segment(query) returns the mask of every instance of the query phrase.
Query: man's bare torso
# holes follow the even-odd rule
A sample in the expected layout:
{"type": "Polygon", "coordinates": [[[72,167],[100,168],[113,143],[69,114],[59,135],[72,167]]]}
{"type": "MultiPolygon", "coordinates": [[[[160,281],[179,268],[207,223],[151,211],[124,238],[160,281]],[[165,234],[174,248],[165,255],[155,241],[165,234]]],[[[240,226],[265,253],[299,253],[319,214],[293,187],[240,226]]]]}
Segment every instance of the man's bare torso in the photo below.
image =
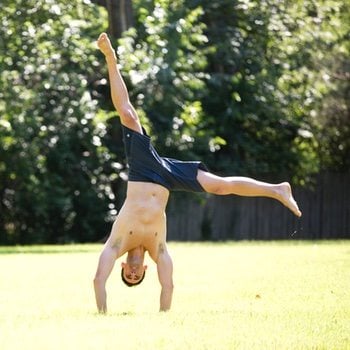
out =
{"type": "Polygon", "coordinates": [[[147,250],[151,258],[157,262],[159,250],[166,241],[166,219],[165,210],[169,196],[169,191],[164,187],[154,183],[138,182],[128,182],[128,186],[126,199],[113,225],[111,235],[106,243],[117,250],[117,258],[129,251],[140,246],[147,250]]]}

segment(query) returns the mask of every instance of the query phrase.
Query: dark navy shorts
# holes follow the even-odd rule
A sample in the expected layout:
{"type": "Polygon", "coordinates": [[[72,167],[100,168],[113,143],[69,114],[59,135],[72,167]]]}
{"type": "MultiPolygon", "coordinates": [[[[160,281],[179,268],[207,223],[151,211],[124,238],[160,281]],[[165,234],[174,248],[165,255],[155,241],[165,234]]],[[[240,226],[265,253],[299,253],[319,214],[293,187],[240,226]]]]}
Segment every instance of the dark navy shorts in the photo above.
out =
{"type": "Polygon", "coordinates": [[[205,191],[198,181],[197,178],[198,169],[208,171],[207,167],[200,161],[182,161],[170,158],[160,157],[151,143],[150,137],[146,134],[141,134],[122,125],[124,144],[129,168],[128,181],[149,182],[161,185],[169,190],[180,190],[194,192],[203,192],[205,191]]]}

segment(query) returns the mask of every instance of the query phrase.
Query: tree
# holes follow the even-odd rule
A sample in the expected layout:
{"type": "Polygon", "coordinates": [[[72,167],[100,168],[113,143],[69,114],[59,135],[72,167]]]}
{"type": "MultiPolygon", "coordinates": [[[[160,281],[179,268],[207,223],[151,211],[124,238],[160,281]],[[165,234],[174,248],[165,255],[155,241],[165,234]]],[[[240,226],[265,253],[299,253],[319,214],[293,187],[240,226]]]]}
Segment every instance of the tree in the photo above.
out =
{"type": "Polygon", "coordinates": [[[349,61],[350,51],[350,4],[347,2],[329,1],[322,1],[323,6],[314,8],[314,15],[317,20],[315,24],[316,28],[312,32],[315,37],[315,51],[318,53],[313,55],[313,64],[315,69],[318,73],[316,82],[318,89],[322,94],[318,104],[313,111],[313,115],[319,124],[316,133],[319,146],[320,160],[322,169],[334,172],[348,172],[350,169],[350,65],[349,61]]]}
{"type": "Polygon", "coordinates": [[[314,135],[310,137],[313,121],[309,114],[312,108],[303,103],[311,91],[313,81],[305,78],[309,73],[303,69],[302,58],[309,60],[308,52],[301,50],[300,54],[288,53],[289,38],[292,30],[296,33],[301,32],[301,27],[290,28],[296,15],[278,2],[249,0],[233,1],[178,0],[174,1],[134,2],[137,13],[136,30],[131,30],[124,35],[119,52],[126,76],[131,76],[132,93],[142,114],[149,117],[148,122],[157,137],[158,146],[162,152],[176,156],[185,151],[185,156],[205,158],[211,169],[218,172],[252,175],[276,180],[291,176],[295,182],[302,182],[305,177],[318,171],[317,144],[314,135]]]}
{"type": "Polygon", "coordinates": [[[203,116],[201,99],[205,86],[204,80],[205,76],[204,71],[206,64],[205,56],[207,39],[203,33],[204,25],[199,21],[202,11],[201,7],[193,8],[187,8],[182,0],[176,1],[134,2],[137,9],[137,24],[135,29],[130,29],[119,42],[118,53],[125,77],[131,90],[131,96],[148,131],[153,134],[156,145],[162,153],[170,156],[192,158],[198,156],[198,149],[194,149],[194,142],[201,140],[208,140],[212,131],[203,129],[203,116]]]}
{"type": "Polygon", "coordinates": [[[132,1],[130,0],[93,0],[93,2],[100,5],[105,7],[108,12],[108,32],[113,38],[118,39],[122,37],[123,32],[127,31],[131,27],[134,25],[134,21],[132,1]]]}
{"type": "Polygon", "coordinates": [[[336,102],[332,96],[338,91],[337,100],[347,101],[347,86],[345,81],[330,88],[320,75],[326,68],[324,57],[334,62],[333,66],[338,68],[343,56],[346,63],[348,36],[348,5],[331,0],[321,0],[316,3],[299,1],[288,4],[278,1],[236,0],[213,1],[201,0],[156,1],[148,2],[135,0],[136,18],[136,29],[125,33],[120,50],[125,76],[130,76],[134,96],[141,112],[150,117],[148,122],[157,136],[158,147],[164,152],[178,157],[184,149],[187,156],[204,158],[212,170],[225,174],[232,173],[256,176],[278,181],[289,177],[294,183],[307,184],[320,169],[326,158],[327,150],[335,151],[331,145],[337,132],[344,136],[337,152],[345,160],[348,153],[346,126],[346,103],[342,103],[341,116],[330,130],[330,117],[325,124],[322,109],[326,100],[334,106],[336,102]],[[343,97],[339,96],[339,89],[342,85],[343,97]]]}
{"type": "Polygon", "coordinates": [[[99,8],[84,1],[71,2],[66,1],[37,1],[1,1],[0,35],[1,44],[0,111],[1,116],[0,127],[0,240],[4,243],[47,243],[71,241],[88,241],[100,236],[107,228],[108,211],[115,208],[110,204],[114,198],[110,188],[110,181],[107,176],[110,167],[108,150],[100,146],[105,129],[99,120],[104,114],[96,115],[97,108],[92,83],[96,80],[95,71],[99,64],[96,58],[94,41],[106,22],[106,16],[99,8]]]}

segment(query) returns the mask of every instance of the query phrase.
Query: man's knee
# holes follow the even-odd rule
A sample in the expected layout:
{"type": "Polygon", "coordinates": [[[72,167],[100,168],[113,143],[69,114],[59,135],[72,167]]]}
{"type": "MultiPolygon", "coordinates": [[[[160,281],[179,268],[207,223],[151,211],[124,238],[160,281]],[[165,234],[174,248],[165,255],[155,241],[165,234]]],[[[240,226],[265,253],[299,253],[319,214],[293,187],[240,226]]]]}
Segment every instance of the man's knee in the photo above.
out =
{"type": "Polygon", "coordinates": [[[229,193],[227,186],[227,185],[224,181],[218,184],[214,187],[214,192],[212,192],[218,195],[225,195],[229,193]]]}
{"type": "Polygon", "coordinates": [[[222,181],[210,184],[211,185],[207,186],[207,192],[218,195],[224,195],[228,194],[228,190],[226,182],[223,179],[222,181]]]}
{"type": "Polygon", "coordinates": [[[120,116],[121,119],[124,124],[130,124],[134,123],[138,121],[138,118],[136,114],[130,106],[126,105],[126,106],[122,108],[119,112],[120,116]]]}
{"type": "Polygon", "coordinates": [[[206,192],[218,195],[224,195],[229,193],[228,189],[229,185],[227,179],[223,177],[220,177],[210,173],[199,170],[197,178],[200,183],[205,190],[206,192]]]}

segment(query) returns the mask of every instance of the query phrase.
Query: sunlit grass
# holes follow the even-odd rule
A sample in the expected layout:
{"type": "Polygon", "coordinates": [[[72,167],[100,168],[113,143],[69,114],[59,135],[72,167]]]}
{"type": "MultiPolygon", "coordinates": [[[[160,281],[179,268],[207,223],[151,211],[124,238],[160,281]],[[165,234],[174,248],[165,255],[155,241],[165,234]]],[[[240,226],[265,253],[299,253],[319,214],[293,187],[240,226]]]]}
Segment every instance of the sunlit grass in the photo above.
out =
{"type": "Polygon", "coordinates": [[[172,310],[167,313],[158,313],[159,289],[155,265],[150,261],[145,281],[138,288],[126,288],[120,281],[119,260],[108,284],[109,315],[105,316],[96,315],[92,282],[101,245],[93,245],[0,248],[0,349],[167,349],[337,349],[350,349],[350,241],[334,242],[204,243],[170,243],[169,247],[174,261],[175,292],[172,310]]]}

